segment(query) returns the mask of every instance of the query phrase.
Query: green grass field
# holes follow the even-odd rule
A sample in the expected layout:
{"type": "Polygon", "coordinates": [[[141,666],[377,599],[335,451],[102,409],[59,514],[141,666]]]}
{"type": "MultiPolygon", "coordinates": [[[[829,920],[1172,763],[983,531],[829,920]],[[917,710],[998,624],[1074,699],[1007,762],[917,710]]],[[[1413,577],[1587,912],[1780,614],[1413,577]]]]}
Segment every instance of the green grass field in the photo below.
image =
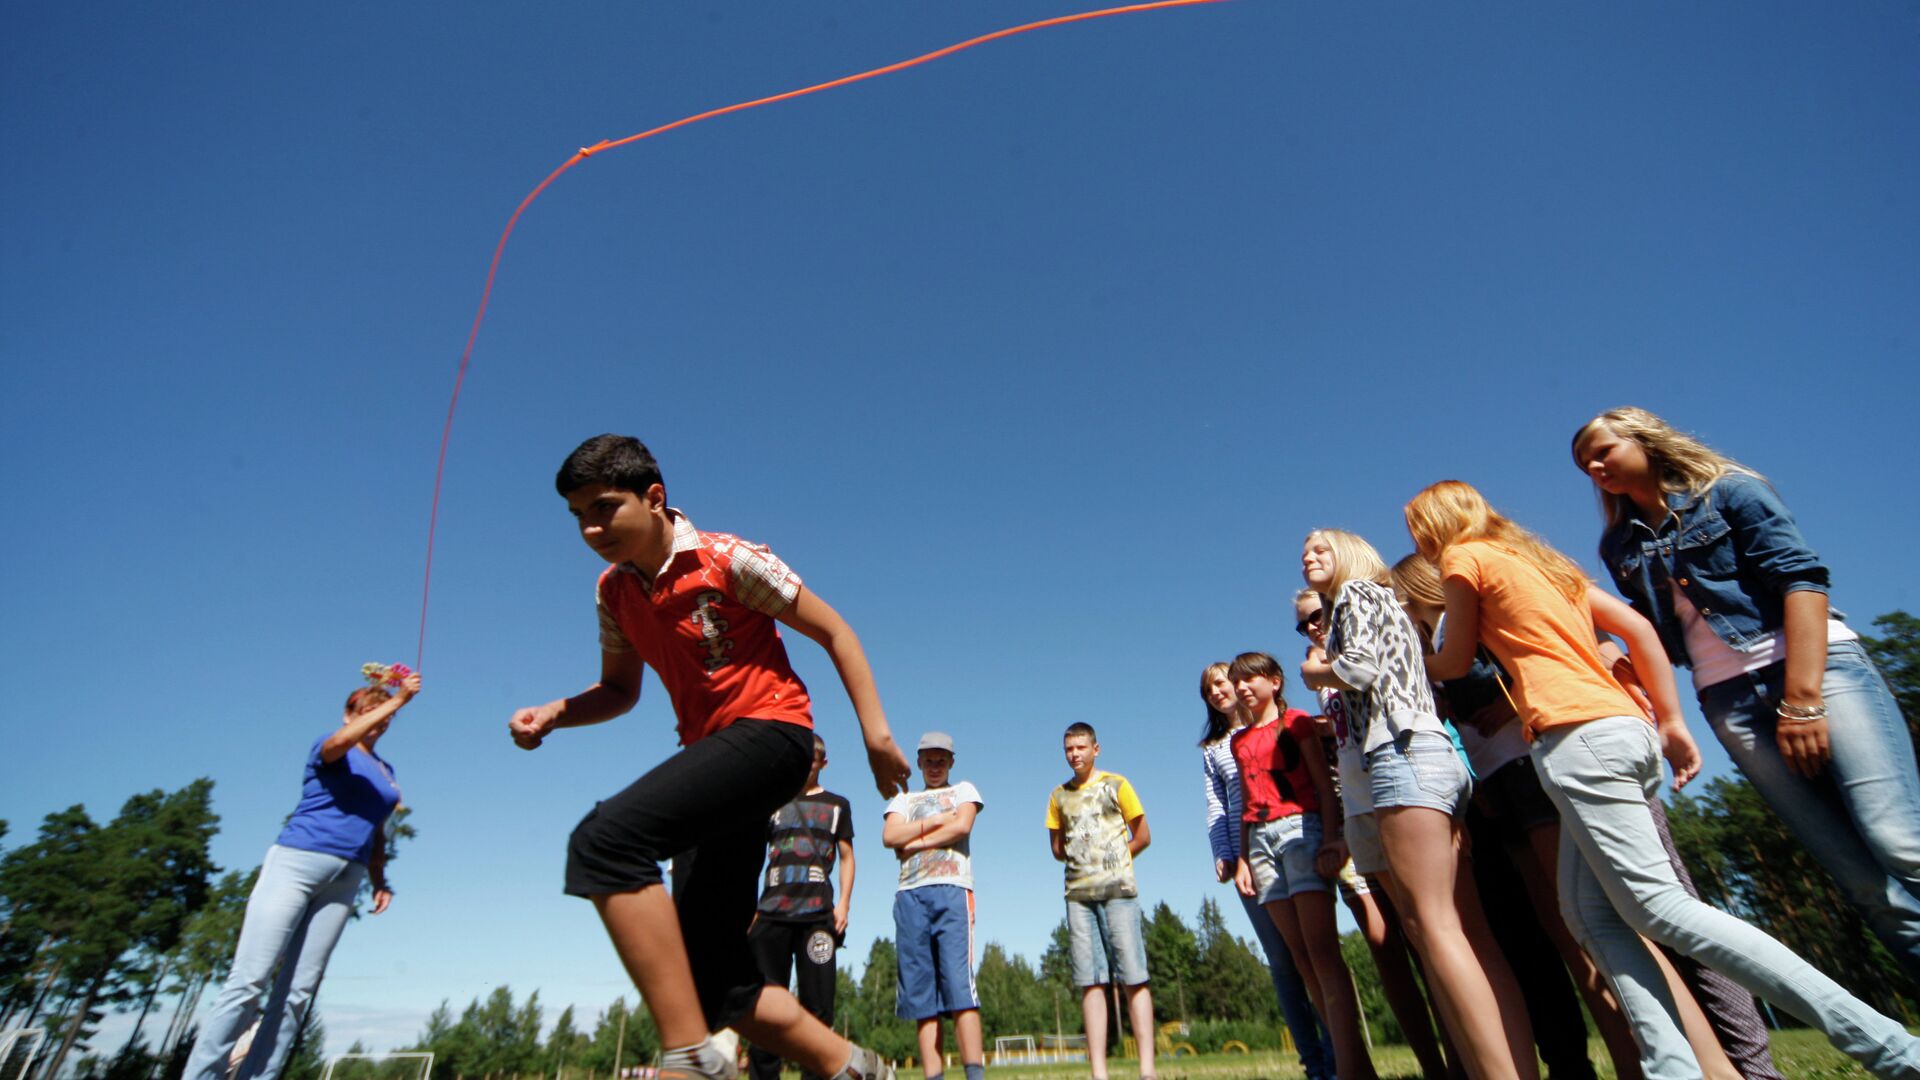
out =
{"type": "MultiPolygon", "coordinates": [[[[1257,1052],[1250,1054],[1214,1054],[1159,1058],[1159,1080],[1297,1080],[1304,1075],[1295,1057],[1272,1052],[1257,1052]]],[[[1821,1035],[1808,1029],[1774,1033],[1772,1042],[1776,1062],[1782,1074],[1792,1080],[1836,1080],[1840,1078],[1866,1078],[1870,1074],[1830,1046],[1821,1035]]],[[[1084,1063],[1052,1065],[1013,1065],[993,1067],[988,1071],[992,1080],[1072,1080],[1088,1076],[1084,1063]]],[[[1371,1057],[1382,1080],[1422,1080],[1412,1054],[1401,1046],[1377,1046],[1371,1057]]],[[[1589,1055],[1603,1080],[1612,1080],[1616,1076],[1598,1039],[1591,1044],[1589,1055]]],[[[1115,1059],[1110,1070],[1111,1080],[1137,1080],[1137,1063],[1129,1059],[1115,1059]]],[[[900,1080],[924,1080],[920,1070],[900,1070],[900,1080]]],[[[957,1078],[960,1072],[956,1065],[951,1074],[957,1078]]]]}

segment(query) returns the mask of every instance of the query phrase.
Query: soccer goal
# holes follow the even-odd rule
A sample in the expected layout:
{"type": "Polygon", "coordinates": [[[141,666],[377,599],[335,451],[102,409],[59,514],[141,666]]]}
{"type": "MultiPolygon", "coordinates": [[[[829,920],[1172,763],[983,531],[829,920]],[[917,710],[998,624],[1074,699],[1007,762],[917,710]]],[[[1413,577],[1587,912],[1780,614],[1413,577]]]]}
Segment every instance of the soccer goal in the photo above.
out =
{"type": "Polygon", "coordinates": [[[320,1080],[430,1080],[434,1055],[430,1052],[391,1052],[389,1053],[341,1054],[328,1058],[320,1080]]]}
{"type": "Polygon", "coordinates": [[[1033,1064],[1039,1061],[1034,1037],[1029,1035],[996,1036],[992,1063],[997,1066],[1020,1064],[1033,1064]]]}
{"type": "Polygon", "coordinates": [[[30,1074],[45,1038],[45,1029],[33,1028],[15,1028],[0,1031],[0,1080],[24,1080],[30,1074]]]}

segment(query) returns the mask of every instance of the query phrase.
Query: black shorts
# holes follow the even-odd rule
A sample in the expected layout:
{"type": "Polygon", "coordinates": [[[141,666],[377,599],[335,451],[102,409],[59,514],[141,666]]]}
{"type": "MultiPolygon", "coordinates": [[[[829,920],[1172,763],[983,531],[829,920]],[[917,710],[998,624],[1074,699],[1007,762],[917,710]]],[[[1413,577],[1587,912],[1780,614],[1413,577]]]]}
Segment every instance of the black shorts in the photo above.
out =
{"type": "Polygon", "coordinates": [[[1560,815],[1550,796],[1545,792],[1531,759],[1524,757],[1508,763],[1478,782],[1475,791],[1475,802],[1491,820],[1502,842],[1511,846],[1523,846],[1528,843],[1527,834],[1535,828],[1560,822],[1560,815]]]}
{"type": "Polygon", "coordinates": [[[674,861],[673,893],[700,1003],[711,1029],[725,1028],[753,1007],[763,983],[746,937],[757,905],[759,871],[765,857],[770,815],[801,792],[814,756],[810,729],[785,722],[743,719],[679,751],[617,794],[599,803],[576,827],[569,841],[564,890],[571,895],[590,897],[629,892],[663,882],[661,862],[674,861]]]}

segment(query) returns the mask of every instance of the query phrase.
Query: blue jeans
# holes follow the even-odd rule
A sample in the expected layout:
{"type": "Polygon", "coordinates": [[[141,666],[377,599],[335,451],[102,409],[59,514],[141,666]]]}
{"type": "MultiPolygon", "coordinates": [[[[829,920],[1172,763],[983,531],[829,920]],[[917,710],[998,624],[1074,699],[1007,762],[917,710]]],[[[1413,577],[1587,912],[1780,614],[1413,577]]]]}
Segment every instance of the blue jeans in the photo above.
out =
{"type": "Polygon", "coordinates": [[[1858,642],[1831,643],[1823,682],[1833,759],[1811,780],[1789,771],[1777,748],[1775,711],[1782,695],[1785,662],[1701,689],[1698,697],[1713,731],[1741,771],[1770,806],[1829,873],[1911,979],[1920,982],[1920,778],[1908,729],[1885,681],[1858,642]]]}
{"type": "Polygon", "coordinates": [[[1334,1057],[1330,1037],[1313,1008],[1309,995],[1278,929],[1256,898],[1239,897],[1267,959],[1270,975],[1283,1017],[1299,1053],[1301,1064],[1309,1080],[1332,1077],[1334,1057]]]}
{"type": "Polygon", "coordinates": [[[1696,1079],[1701,1073],[1683,1032],[1663,976],[1639,934],[1716,969],[1755,994],[1820,1029],[1837,1048],[1857,1059],[1876,1076],[1920,1079],[1920,1043],[1896,1021],[1879,1014],[1762,931],[1687,894],[1678,881],[1656,831],[1647,803],[1662,782],[1658,742],[1653,726],[1640,717],[1612,717],[1542,730],[1531,750],[1533,759],[1562,816],[1559,876],[1562,914],[1568,927],[1610,983],[1631,1026],[1648,1080],[1696,1079]]]}
{"type": "Polygon", "coordinates": [[[203,1024],[182,1080],[224,1080],[231,1051],[258,1014],[262,1020],[235,1080],[276,1080],[285,1065],[295,1037],[367,871],[365,865],[331,855],[275,845],[269,848],[247,906],[231,972],[203,1024]]]}
{"type": "Polygon", "coordinates": [[[1118,983],[1130,987],[1146,984],[1149,980],[1141,911],[1137,898],[1113,898],[1099,901],[1066,900],[1071,968],[1075,985],[1081,987],[1118,983]]]}

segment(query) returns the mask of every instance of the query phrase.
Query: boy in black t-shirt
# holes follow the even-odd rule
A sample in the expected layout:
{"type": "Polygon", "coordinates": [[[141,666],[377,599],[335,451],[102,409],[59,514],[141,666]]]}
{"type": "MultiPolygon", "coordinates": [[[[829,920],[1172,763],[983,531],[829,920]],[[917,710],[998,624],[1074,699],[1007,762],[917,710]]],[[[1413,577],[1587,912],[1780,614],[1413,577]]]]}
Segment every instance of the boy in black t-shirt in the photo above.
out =
{"type": "MultiPolygon", "coordinates": [[[[818,777],[828,762],[824,740],[814,734],[812,767],[800,795],[775,813],[770,822],[766,875],[749,941],[764,978],[770,984],[786,987],[790,973],[797,965],[796,994],[803,1007],[832,1027],[836,981],[835,950],[844,939],[855,872],[852,818],[849,801],[820,787],[818,777]],[[831,878],[837,857],[841,871],[838,903],[831,878]]],[[[780,1057],[756,1046],[749,1055],[754,1080],[779,1080],[780,1057]]]]}

